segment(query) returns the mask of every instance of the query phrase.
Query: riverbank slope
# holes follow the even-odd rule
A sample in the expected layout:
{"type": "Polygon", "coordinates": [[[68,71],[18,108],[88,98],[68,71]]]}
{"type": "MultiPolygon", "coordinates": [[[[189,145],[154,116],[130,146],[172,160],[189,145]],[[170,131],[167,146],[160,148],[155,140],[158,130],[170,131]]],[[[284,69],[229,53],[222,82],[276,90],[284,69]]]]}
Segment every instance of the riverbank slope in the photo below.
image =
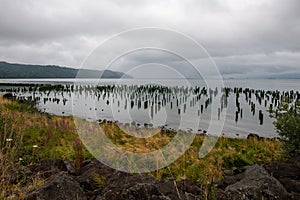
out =
{"type": "MultiPolygon", "coordinates": [[[[132,174],[119,172],[109,168],[95,160],[91,154],[87,151],[76,133],[76,129],[73,118],[53,116],[40,112],[27,102],[23,103],[9,99],[4,99],[0,95],[0,116],[1,152],[0,156],[1,182],[0,188],[1,198],[36,199],[58,198],[62,197],[71,199],[73,195],[77,195],[79,199],[125,199],[129,198],[138,199],[144,198],[157,199],[206,199],[210,198],[225,199],[231,199],[232,195],[248,195],[265,199],[297,196],[296,186],[299,182],[299,161],[290,161],[287,167],[282,168],[285,164],[271,164],[281,159],[281,142],[274,139],[261,138],[253,134],[246,139],[220,138],[212,151],[203,159],[198,159],[198,152],[204,139],[204,135],[197,135],[188,151],[168,167],[146,174],[132,174]],[[252,182],[243,189],[242,184],[252,182]],[[269,187],[264,187],[266,182],[269,187]],[[256,188],[250,188],[255,184],[256,188]]],[[[107,137],[118,146],[127,150],[139,152],[148,152],[160,148],[168,143],[176,133],[165,130],[161,130],[155,137],[146,139],[135,139],[121,131],[115,123],[105,122],[99,125],[107,130],[107,137]]]]}

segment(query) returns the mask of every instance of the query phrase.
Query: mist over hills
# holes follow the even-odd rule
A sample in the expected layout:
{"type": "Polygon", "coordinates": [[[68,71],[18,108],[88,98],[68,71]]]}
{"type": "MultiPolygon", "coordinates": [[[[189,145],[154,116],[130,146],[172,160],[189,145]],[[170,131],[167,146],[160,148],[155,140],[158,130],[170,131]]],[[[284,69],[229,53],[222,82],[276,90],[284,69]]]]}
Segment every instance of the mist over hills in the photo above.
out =
{"type": "Polygon", "coordinates": [[[124,75],[124,73],[115,71],[107,70],[102,71],[82,69],[82,70],[77,69],[68,67],[64,67],[53,65],[41,65],[21,64],[9,63],[4,61],[0,61],[0,79],[22,79],[45,78],[98,78],[102,74],[101,78],[131,78],[127,75],[124,75]]]}

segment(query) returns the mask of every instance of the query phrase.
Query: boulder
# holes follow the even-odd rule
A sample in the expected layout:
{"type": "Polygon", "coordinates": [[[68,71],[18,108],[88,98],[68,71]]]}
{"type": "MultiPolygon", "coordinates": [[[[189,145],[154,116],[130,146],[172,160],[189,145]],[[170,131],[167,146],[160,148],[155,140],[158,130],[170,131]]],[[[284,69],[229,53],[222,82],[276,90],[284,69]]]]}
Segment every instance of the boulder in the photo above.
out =
{"type": "Polygon", "coordinates": [[[86,193],[88,197],[92,198],[93,197],[99,195],[101,191],[106,184],[107,180],[109,180],[111,176],[116,173],[116,171],[103,164],[98,161],[94,160],[96,161],[91,161],[89,162],[80,169],[79,174],[79,175],[75,177],[75,178],[86,193]],[[102,183],[99,183],[99,179],[100,181],[102,183]]]}
{"type": "Polygon", "coordinates": [[[160,192],[167,196],[171,199],[180,199],[185,200],[191,199],[195,200],[202,199],[204,192],[201,186],[191,182],[192,181],[186,180],[184,180],[176,182],[172,180],[168,180],[165,183],[164,180],[160,181],[159,186],[158,188],[160,192]]]}
{"type": "Polygon", "coordinates": [[[273,176],[278,179],[288,178],[296,180],[300,180],[300,167],[293,163],[285,162],[271,162],[264,165],[265,169],[273,176]]]}
{"type": "Polygon", "coordinates": [[[244,178],[244,173],[239,173],[241,174],[231,175],[233,176],[228,176],[223,179],[217,183],[217,187],[223,190],[225,190],[228,186],[238,182],[244,178]]]}
{"type": "Polygon", "coordinates": [[[43,159],[36,164],[28,166],[28,167],[33,173],[34,174],[39,174],[44,178],[49,178],[49,177],[62,171],[67,171],[66,165],[65,164],[63,160],[57,159],[43,159]]]}
{"type": "Polygon", "coordinates": [[[256,200],[267,199],[285,199],[289,197],[289,195],[285,189],[280,182],[269,174],[263,167],[258,165],[254,165],[246,169],[244,173],[244,177],[239,181],[226,187],[225,192],[229,199],[235,199],[252,200],[252,199],[256,200]]]}
{"type": "Polygon", "coordinates": [[[49,180],[48,182],[39,188],[28,194],[25,198],[27,200],[49,200],[47,199],[56,200],[74,200],[72,199],[81,200],[85,200],[87,199],[82,188],[80,186],[78,182],[66,173],[64,172],[60,172],[49,180]]]}
{"type": "Polygon", "coordinates": [[[285,187],[287,191],[291,193],[291,196],[295,199],[300,199],[300,165],[299,158],[300,156],[296,157],[291,158],[288,162],[271,162],[264,165],[265,169],[273,176],[281,182],[281,184],[285,187]]]}
{"type": "Polygon", "coordinates": [[[118,192],[118,194],[113,195],[113,191],[107,192],[103,194],[98,196],[97,200],[116,199],[121,200],[125,200],[129,199],[134,200],[146,199],[153,200],[171,200],[170,198],[164,195],[158,191],[157,185],[156,185],[152,183],[138,183],[131,186],[122,188],[122,190],[118,192]]]}
{"type": "Polygon", "coordinates": [[[114,200],[125,200],[129,199],[133,200],[137,199],[137,200],[141,199],[166,200],[170,198],[161,193],[158,189],[158,182],[153,177],[141,174],[130,174],[122,172],[116,172],[107,182],[107,186],[103,189],[101,193],[97,198],[97,200],[103,200],[107,199],[114,200]]]}

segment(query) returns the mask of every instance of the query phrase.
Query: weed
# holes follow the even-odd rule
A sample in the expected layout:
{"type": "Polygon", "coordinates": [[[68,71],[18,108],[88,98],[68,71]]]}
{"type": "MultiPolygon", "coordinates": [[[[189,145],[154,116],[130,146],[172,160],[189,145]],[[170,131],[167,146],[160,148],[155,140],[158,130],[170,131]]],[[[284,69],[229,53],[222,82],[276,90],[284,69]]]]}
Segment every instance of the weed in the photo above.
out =
{"type": "Polygon", "coordinates": [[[106,183],[106,179],[105,177],[100,175],[101,174],[95,173],[92,174],[92,179],[97,186],[99,187],[103,187],[106,183]]]}

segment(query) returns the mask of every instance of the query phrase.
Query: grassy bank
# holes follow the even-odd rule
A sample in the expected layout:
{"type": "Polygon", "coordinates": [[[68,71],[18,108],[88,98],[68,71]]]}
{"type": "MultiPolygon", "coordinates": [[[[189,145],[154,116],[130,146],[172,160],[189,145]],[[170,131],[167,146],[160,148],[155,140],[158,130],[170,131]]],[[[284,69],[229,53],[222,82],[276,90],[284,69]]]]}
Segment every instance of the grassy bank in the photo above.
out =
{"type": "MultiPolygon", "coordinates": [[[[26,191],[36,187],[45,180],[35,180],[25,185],[21,185],[17,183],[11,183],[4,178],[11,168],[20,165],[28,165],[33,164],[44,158],[66,158],[76,163],[77,168],[80,168],[84,159],[93,158],[91,154],[84,148],[76,132],[73,118],[67,117],[52,116],[47,114],[38,112],[35,108],[28,103],[21,103],[16,101],[3,99],[0,95],[0,170],[1,182],[0,189],[2,197],[7,196],[7,194],[17,190],[26,191]]],[[[279,159],[282,152],[281,143],[272,139],[253,137],[245,139],[220,138],[212,151],[204,159],[199,159],[198,154],[199,150],[204,139],[204,135],[197,135],[188,151],[175,162],[169,166],[151,173],[154,176],[158,178],[173,177],[177,179],[188,179],[205,185],[209,185],[215,181],[222,178],[224,169],[230,169],[236,167],[241,167],[258,163],[261,164],[273,160],[279,159]]],[[[126,134],[118,127],[113,123],[105,122],[100,125],[103,129],[110,140],[119,147],[130,151],[139,152],[148,152],[159,149],[170,142],[176,133],[166,130],[157,130],[158,132],[154,137],[144,138],[136,138],[126,134]]],[[[135,131],[129,127],[128,131],[135,131]]]]}
{"type": "MultiPolygon", "coordinates": [[[[206,136],[198,134],[195,138],[190,148],[181,157],[168,167],[159,170],[151,174],[159,178],[167,177],[171,176],[180,179],[188,179],[200,183],[212,183],[222,178],[224,169],[229,169],[238,168],[249,165],[258,164],[262,164],[274,160],[280,159],[282,151],[282,144],[274,139],[266,138],[261,138],[255,135],[246,139],[228,138],[220,137],[211,152],[205,157],[199,160],[199,150],[206,136]]],[[[144,138],[134,138],[133,136],[126,134],[118,127],[113,123],[107,122],[101,125],[105,132],[108,138],[121,148],[129,151],[145,153],[157,150],[166,145],[175,137],[176,133],[168,130],[163,130],[157,133],[154,137],[144,138]]],[[[143,131],[147,133],[147,129],[143,131]]]]}

